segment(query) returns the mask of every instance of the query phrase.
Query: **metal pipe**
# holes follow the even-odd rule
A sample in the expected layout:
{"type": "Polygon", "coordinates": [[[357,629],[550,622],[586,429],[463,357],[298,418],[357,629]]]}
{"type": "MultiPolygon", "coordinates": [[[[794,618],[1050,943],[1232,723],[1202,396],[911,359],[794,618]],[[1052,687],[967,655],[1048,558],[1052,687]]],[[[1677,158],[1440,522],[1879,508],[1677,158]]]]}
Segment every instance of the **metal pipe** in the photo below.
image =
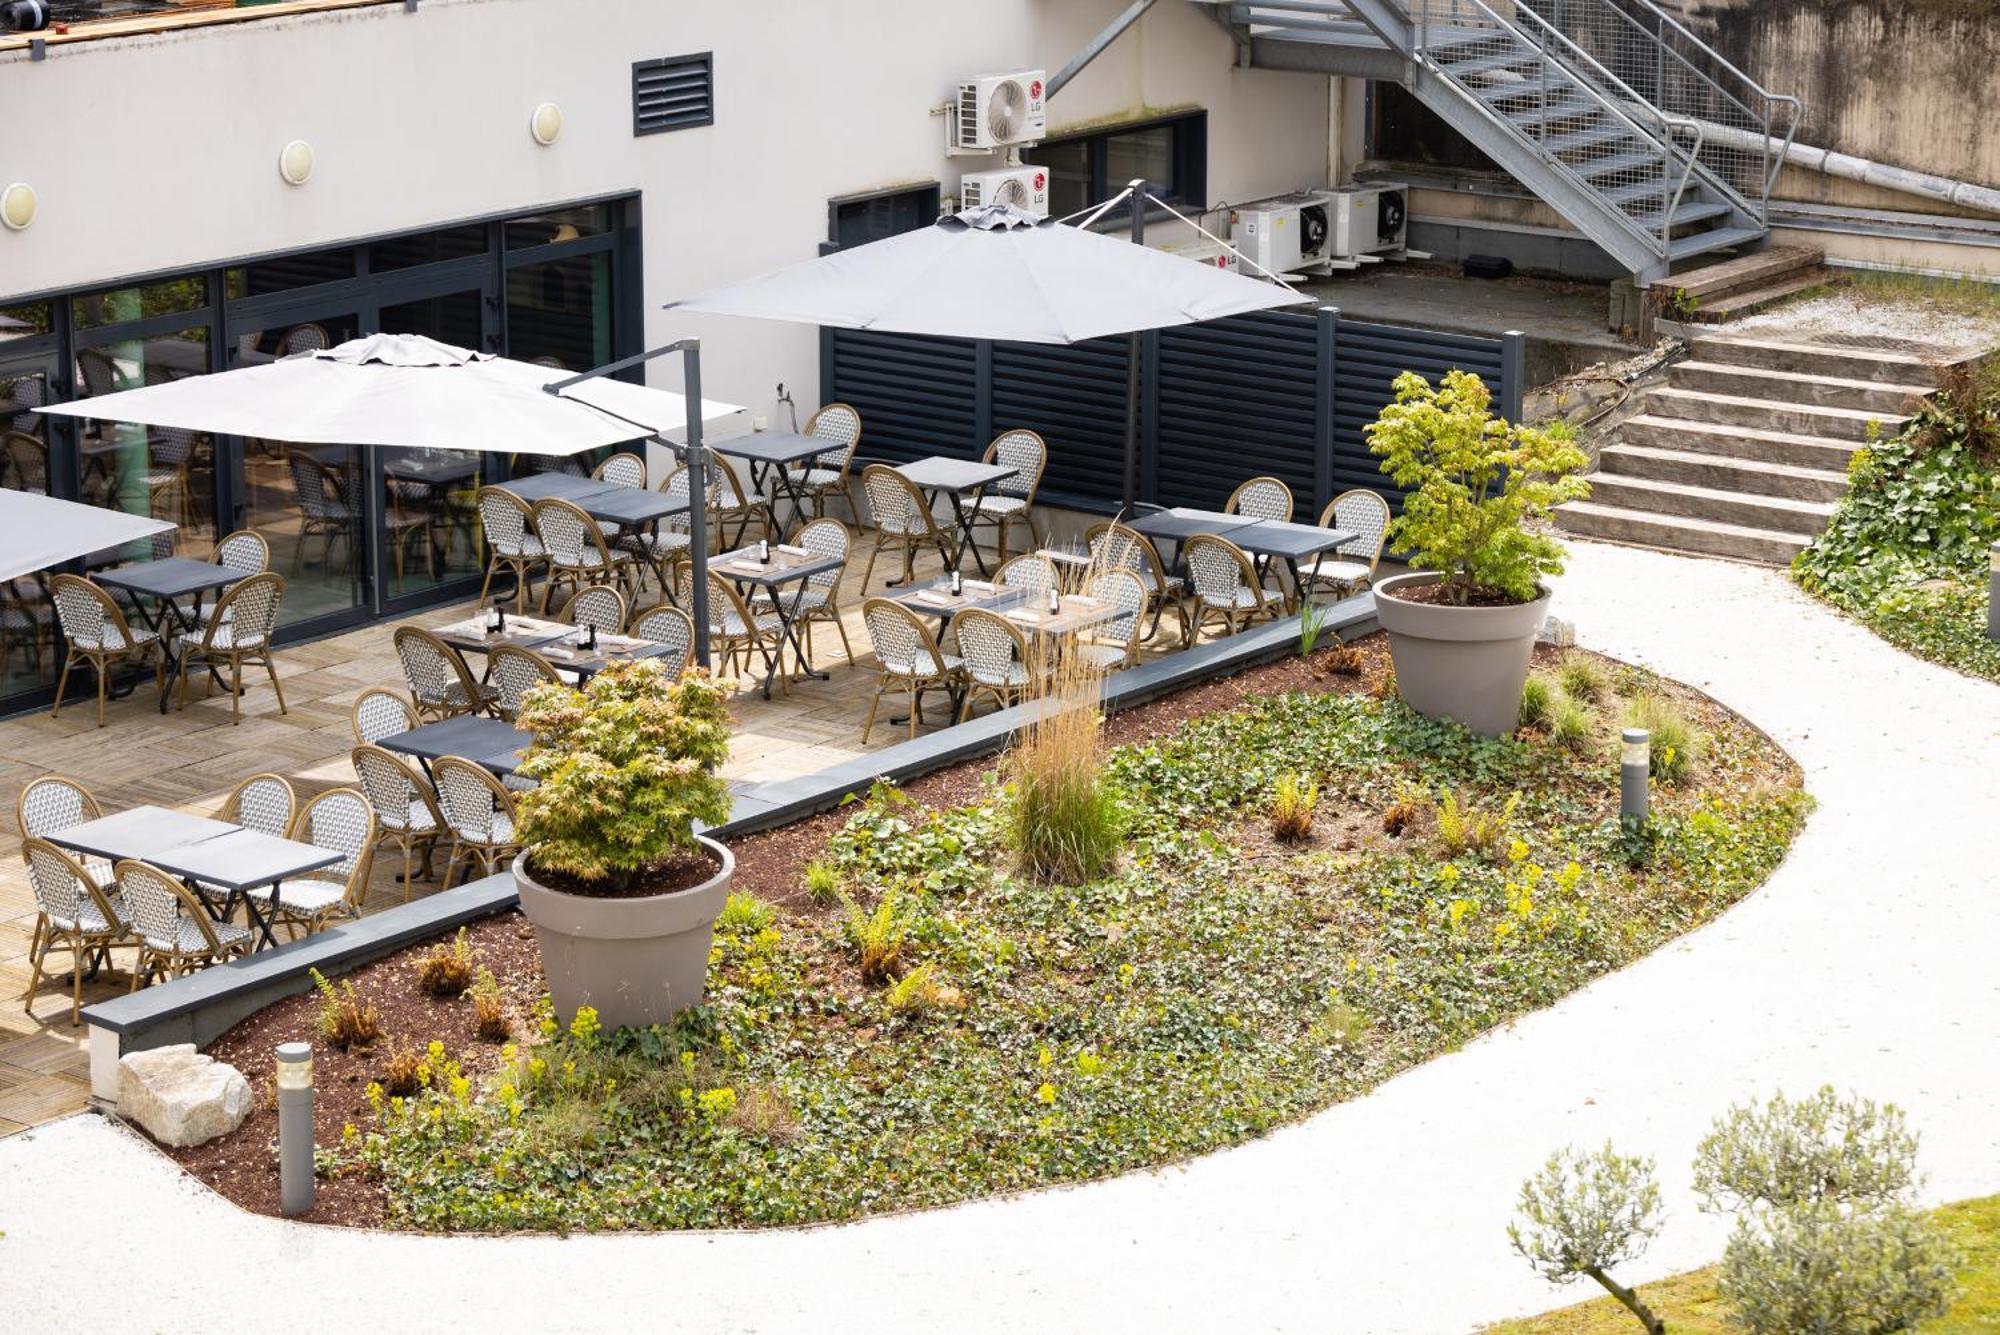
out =
{"type": "Polygon", "coordinates": [[[1136,0],[1090,41],[1046,82],[1045,99],[1051,99],[1092,61],[1152,8],[1156,0],[1136,0]]]}
{"type": "MultiPolygon", "coordinates": [[[[1981,212],[2000,214],[2000,190],[1951,178],[1901,168],[1810,145],[1791,143],[1784,148],[1781,158],[1783,164],[1902,193],[1914,195],[1981,212]]],[[[1732,147],[1760,150],[1766,141],[1762,135],[1704,120],[1697,123],[1713,142],[1732,147]]]]}

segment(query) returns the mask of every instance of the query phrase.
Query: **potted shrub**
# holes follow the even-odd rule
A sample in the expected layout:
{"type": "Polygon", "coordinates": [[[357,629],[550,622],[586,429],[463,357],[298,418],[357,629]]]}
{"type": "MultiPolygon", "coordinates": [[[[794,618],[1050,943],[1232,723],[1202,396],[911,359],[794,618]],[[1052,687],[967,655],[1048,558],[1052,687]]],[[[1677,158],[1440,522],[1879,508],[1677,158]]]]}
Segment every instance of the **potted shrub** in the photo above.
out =
{"type": "Polygon", "coordinates": [[[534,926],[555,1008],[565,1024],[581,1005],[592,1005],[606,1028],[658,1024],[701,1000],[715,921],[727,897],[734,861],[723,845],[696,834],[695,823],[719,824],[731,807],[726,785],[715,771],[728,752],[728,722],[723,687],[698,672],[673,680],[657,662],[638,660],[607,667],[581,689],[550,683],[527,693],[520,723],[535,736],[518,772],[539,782],[516,805],[522,851],[513,868],[522,910],[534,926]]]}
{"type": "Polygon", "coordinates": [[[1388,634],[1399,692],[1412,707],[1432,717],[1449,717],[1489,736],[1513,730],[1535,638],[1551,598],[1541,579],[1562,571],[1563,546],[1529,521],[1545,519],[1554,505],[1589,495],[1589,485],[1578,475],[1589,463],[1564,425],[1543,429],[1505,422],[1490,413],[1490,393],[1477,375],[1453,370],[1435,387],[1409,371],[1394,381],[1396,398],[1365,431],[1373,453],[1383,458],[1381,470],[1410,492],[1388,533],[1392,548],[1410,553],[1412,572],[1380,581],[1374,588],[1377,619],[1388,634]]]}

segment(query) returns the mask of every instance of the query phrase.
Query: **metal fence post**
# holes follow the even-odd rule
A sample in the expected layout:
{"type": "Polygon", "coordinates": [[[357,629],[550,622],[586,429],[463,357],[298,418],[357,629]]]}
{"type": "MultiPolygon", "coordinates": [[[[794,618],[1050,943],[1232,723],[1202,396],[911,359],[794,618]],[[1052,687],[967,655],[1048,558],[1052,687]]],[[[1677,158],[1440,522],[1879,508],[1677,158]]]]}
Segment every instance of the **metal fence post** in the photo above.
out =
{"type": "Polygon", "coordinates": [[[1521,416],[1525,394],[1525,334],[1517,330],[1504,331],[1501,340],[1501,383],[1499,395],[1501,415],[1508,422],[1518,422],[1521,416]]]}
{"type": "Polygon", "coordinates": [[[1160,383],[1161,379],[1161,331],[1153,330],[1145,333],[1140,340],[1139,488],[1136,499],[1150,504],[1157,501],[1159,490],[1161,419],[1160,383]]]}
{"type": "Polygon", "coordinates": [[[974,458],[996,434],[993,398],[994,389],[993,382],[994,349],[992,340],[977,340],[974,344],[973,430],[974,439],[970,444],[974,458]]]}
{"type": "Polygon", "coordinates": [[[819,326],[819,366],[818,403],[829,403],[840,399],[836,370],[835,330],[827,326],[819,326]]]}
{"type": "Polygon", "coordinates": [[[1339,325],[1340,309],[1333,306],[1325,306],[1316,311],[1315,422],[1314,451],[1314,513],[1322,512],[1335,494],[1334,477],[1336,462],[1336,421],[1339,325]]]}

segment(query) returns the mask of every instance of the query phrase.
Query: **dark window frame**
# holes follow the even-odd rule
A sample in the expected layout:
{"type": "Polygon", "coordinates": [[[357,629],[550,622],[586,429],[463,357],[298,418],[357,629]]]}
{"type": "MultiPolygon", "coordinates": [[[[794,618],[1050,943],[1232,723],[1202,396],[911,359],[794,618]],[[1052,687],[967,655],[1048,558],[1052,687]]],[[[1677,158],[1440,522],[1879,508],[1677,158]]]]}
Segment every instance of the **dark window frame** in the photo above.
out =
{"type": "MultiPolygon", "coordinates": [[[[1035,148],[1083,143],[1087,153],[1087,203],[1092,206],[1110,198],[1126,187],[1126,180],[1109,180],[1108,141],[1123,135],[1165,127],[1174,131],[1173,153],[1176,180],[1161,196],[1185,211],[1207,209],[1208,112],[1205,108],[1099,127],[1082,134],[1051,136],[1035,148]]],[[[1106,219],[1126,216],[1123,206],[1106,215],[1106,219]]],[[[1031,148],[1022,156],[1033,162],[1036,150],[1031,148]]]]}
{"type": "Polygon", "coordinates": [[[634,136],[638,137],[706,127],[716,124],[714,52],[710,50],[633,62],[631,69],[631,88],[634,136]],[[649,125],[640,107],[640,86],[642,75],[655,71],[699,64],[701,70],[706,110],[699,119],[649,125]]]}
{"type": "MultiPolygon", "coordinates": [[[[865,240],[846,241],[842,238],[841,215],[843,209],[911,196],[915,213],[922,221],[917,225],[926,225],[938,217],[942,208],[942,182],[931,180],[835,197],[828,199],[827,247],[837,250],[851,244],[865,244],[865,240]]],[[[866,240],[883,239],[879,237],[870,237],[866,240]]]]}

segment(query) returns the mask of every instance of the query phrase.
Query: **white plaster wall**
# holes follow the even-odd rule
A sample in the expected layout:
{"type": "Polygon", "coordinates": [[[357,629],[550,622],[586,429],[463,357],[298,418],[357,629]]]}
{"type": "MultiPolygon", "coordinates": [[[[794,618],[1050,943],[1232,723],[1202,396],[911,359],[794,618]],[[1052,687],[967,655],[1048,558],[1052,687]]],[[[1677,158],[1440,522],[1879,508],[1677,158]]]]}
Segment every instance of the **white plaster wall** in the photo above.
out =
{"type": "MultiPolygon", "coordinates": [[[[812,256],[825,236],[828,198],[932,178],[953,194],[959,172],[993,164],[943,155],[943,120],[931,115],[961,76],[1029,65],[1055,69],[1124,6],[1121,0],[427,0],[415,15],[393,5],[59,46],[42,62],[0,56],[0,99],[10,128],[0,146],[0,180],[33,183],[42,205],[32,229],[0,235],[0,295],[49,290],[630,189],[642,193],[648,343],[696,333],[704,339],[704,392],[767,412],[780,379],[807,405],[817,390],[817,345],[813,330],[668,314],[660,305],[709,286],[812,256]],[[630,62],[713,49],[717,125],[636,139],[630,131],[630,62]],[[280,146],[297,137],[316,146],[317,170],[305,188],[286,187],[275,170],[280,146]],[[526,129],[531,108],[545,99],[562,105],[567,126],[554,148],[537,147],[526,129]]],[[[1230,38],[1190,4],[1163,3],[1051,102],[1051,132],[1193,106],[1209,110],[1209,198],[1238,200],[1323,180],[1328,158],[1329,81],[1319,76],[1235,69],[1230,38]]],[[[657,366],[657,383],[677,384],[678,368],[657,366]]]]}

